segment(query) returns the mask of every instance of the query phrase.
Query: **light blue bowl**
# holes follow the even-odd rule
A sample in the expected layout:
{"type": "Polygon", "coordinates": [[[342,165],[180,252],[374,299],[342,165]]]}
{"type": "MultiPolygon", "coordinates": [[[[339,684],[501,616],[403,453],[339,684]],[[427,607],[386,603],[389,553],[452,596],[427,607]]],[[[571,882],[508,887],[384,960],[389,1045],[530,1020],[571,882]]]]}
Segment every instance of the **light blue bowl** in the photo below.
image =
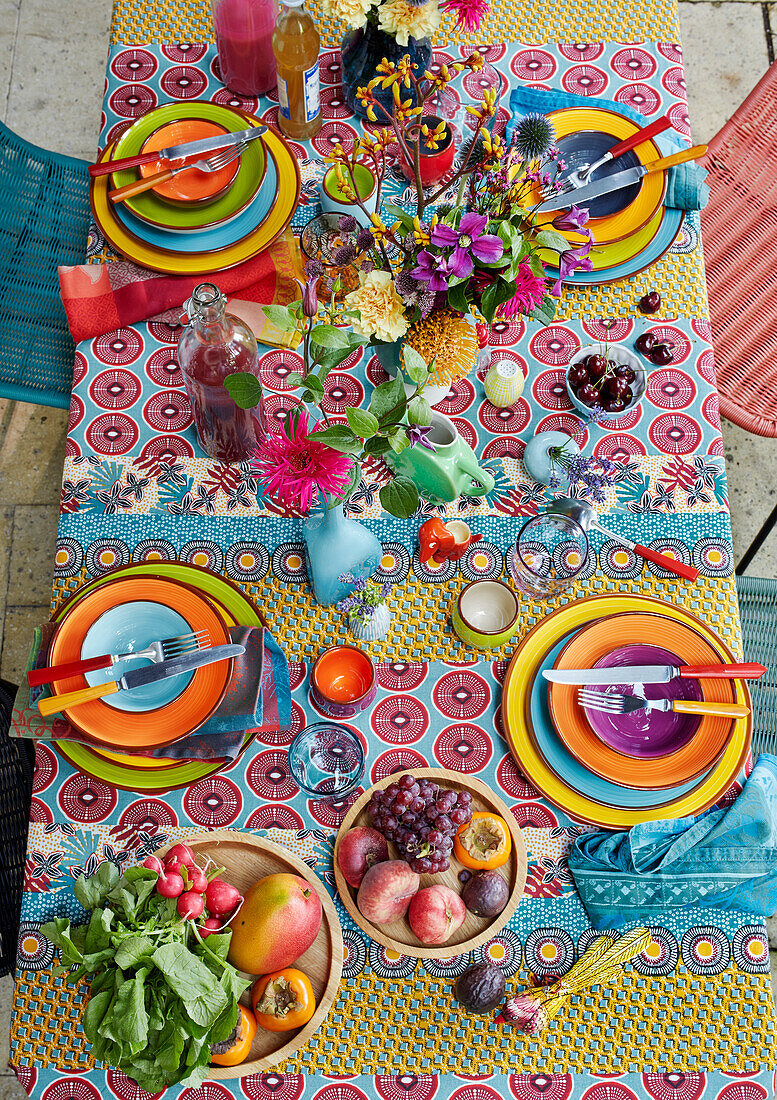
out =
{"type": "MultiPolygon", "coordinates": [[[[111,608],[96,620],[85,635],[81,649],[81,660],[101,655],[141,651],[153,642],[190,633],[193,628],[178,612],[164,605],[150,601],[135,601],[111,608]]],[[[167,705],[183,692],[193,678],[193,671],[102,698],[105,704],[121,711],[140,712],[154,710],[167,705]]],[[[151,665],[150,659],[128,659],[119,662],[115,669],[108,668],[86,673],[85,677],[90,687],[116,680],[127,671],[151,665]]]]}

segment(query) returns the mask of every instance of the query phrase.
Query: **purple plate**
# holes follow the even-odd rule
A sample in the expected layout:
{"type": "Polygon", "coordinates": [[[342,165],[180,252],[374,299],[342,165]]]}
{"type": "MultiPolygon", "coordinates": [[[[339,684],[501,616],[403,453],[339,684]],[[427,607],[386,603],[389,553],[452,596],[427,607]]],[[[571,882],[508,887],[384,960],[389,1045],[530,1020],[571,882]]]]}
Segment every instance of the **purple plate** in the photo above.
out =
{"type": "MultiPolygon", "coordinates": [[[[678,750],[694,736],[701,722],[700,716],[677,714],[672,712],[640,711],[619,715],[584,707],[588,722],[598,738],[617,752],[630,757],[645,758],[659,757],[678,750]]],[[[637,694],[650,699],[681,699],[701,701],[702,693],[697,680],[675,677],[669,682],[640,685],[625,683],[603,686],[595,686],[589,689],[608,693],[637,694]]],[[[650,664],[679,666],[685,662],[675,654],[655,645],[633,644],[616,649],[598,660],[593,667],[606,668],[650,664]]]]}

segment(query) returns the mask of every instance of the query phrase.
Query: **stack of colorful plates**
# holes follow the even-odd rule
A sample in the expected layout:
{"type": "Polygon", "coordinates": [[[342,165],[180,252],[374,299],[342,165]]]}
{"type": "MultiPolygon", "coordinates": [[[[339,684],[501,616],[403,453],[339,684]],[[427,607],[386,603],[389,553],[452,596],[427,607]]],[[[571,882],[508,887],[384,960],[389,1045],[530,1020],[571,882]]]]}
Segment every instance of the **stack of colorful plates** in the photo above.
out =
{"type": "MultiPolygon", "coordinates": [[[[676,238],[684,219],[684,211],[663,206],[666,189],[666,171],[647,174],[638,184],[595,200],[591,208],[590,226],[596,243],[590,255],[594,268],[589,272],[577,271],[568,281],[574,284],[594,285],[624,280],[647,268],[667,252],[676,238]]],[[[548,116],[556,131],[558,147],[570,168],[583,163],[593,163],[613,145],[637,132],[640,126],[621,114],[599,108],[576,107],[550,112],[548,116]]],[[[622,155],[602,169],[597,178],[660,158],[664,153],[653,140],[648,139],[633,150],[622,155]]],[[[580,235],[565,234],[572,244],[580,242],[580,235]]],[[[554,278],[558,271],[548,267],[548,274],[554,278]]],[[[556,255],[548,253],[551,263],[556,255]]]]}
{"type": "MultiPolygon", "coordinates": [[[[728,790],[744,763],[750,746],[752,716],[740,719],[678,716],[656,724],[644,756],[645,728],[631,716],[614,716],[581,709],[576,702],[577,688],[550,684],[541,674],[546,669],[641,663],[680,664],[732,664],[734,656],[711,628],[684,609],[642,596],[602,596],[569,603],[544,619],[529,632],[512,658],[504,683],[502,713],[509,745],[523,772],[542,794],[578,819],[608,828],[627,828],[641,821],[697,814],[714,803],[728,790]]],[[[750,696],[744,680],[693,680],[652,686],[650,697],[683,697],[750,705],[750,696]]]]}
{"type": "MultiPolygon", "coordinates": [[[[81,588],[63,605],[56,617],[58,626],[49,655],[52,665],[146,646],[150,641],[205,629],[213,646],[229,641],[228,628],[235,625],[260,626],[263,621],[247,596],[232,581],[195,566],[177,562],[148,562],[118,569],[81,588]]],[[[140,751],[156,750],[191,733],[204,724],[217,708],[229,683],[232,661],[222,661],[144,688],[84,704],[65,712],[70,722],[90,739],[88,744],[66,741],[55,742],[59,752],[80,770],[118,786],[141,792],[158,792],[190,784],[218,771],[222,764],[217,760],[175,760],[136,754],[140,751]],[[122,746],[135,751],[132,755],[121,752],[122,746]]],[[[59,694],[109,679],[107,671],[69,678],[52,685],[59,694]]]]}
{"type": "MultiPolygon", "coordinates": [[[[296,207],[301,187],[298,161],[285,139],[270,127],[261,136],[248,144],[240,158],[215,173],[207,174],[194,169],[177,174],[173,179],[123,202],[113,203],[108,196],[110,191],[136,181],[139,173],[146,175],[167,166],[164,162],[139,169],[127,169],[92,179],[91,198],[94,219],[111,248],[144,267],[171,274],[197,275],[230,268],[262,252],[286,228],[296,207]]],[[[158,106],[137,119],[114,144],[104,149],[99,162],[118,160],[223,132],[231,134],[263,123],[231,107],[199,101],[158,106]]]]}

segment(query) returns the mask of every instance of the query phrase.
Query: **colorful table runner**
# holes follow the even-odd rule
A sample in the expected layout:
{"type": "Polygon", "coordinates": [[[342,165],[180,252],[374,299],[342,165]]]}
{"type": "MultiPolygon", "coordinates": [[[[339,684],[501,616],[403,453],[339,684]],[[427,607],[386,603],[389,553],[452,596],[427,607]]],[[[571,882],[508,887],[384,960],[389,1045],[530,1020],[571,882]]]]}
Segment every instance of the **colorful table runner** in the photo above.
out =
{"type": "MultiPolygon", "coordinates": [[[[432,572],[416,558],[416,528],[428,513],[406,522],[382,514],[376,497],[384,472],[368,467],[349,508],[384,541],[381,573],[392,581],[393,630],[370,650],[382,664],[376,704],[356,724],[368,755],[365,784],[394,770],[429,763],[477,774],[505,798],[525,830],[530,862],[526,896],[509,926],[481,951],[521,986],[530,977],[565,972],[593,938],[565,864],[568,845],[583,827],[541,798],[510,756],[500,725],[500,684],[513,643],[486,659],[457,641],[446,624],[450,600],[467,579],[503,575],[506,553],[523,518],[543,508],[548,494],[529,480],[520,462],[525,442],[538,430],[572,423],[562,370],[581,343],[629,339],[649,328],[676,341],[674,364],[653,370],[645,402],[610,431],[595,427],[585,445],[617,462],[618,479],[603,508],[611,528],[658,549],[670,548],[702,571],[697,585],[687,586],[605,539],[594,538],[596,557],[576,594],[632,590],[686,605],[714,627],[737,652],[740,648],[725,481],[698,225],[691,216],[665,258],[624,285],[566,292],[558,320],[547,329],[519,320],[495,326],[492,353],[524,364],[529,375],[524,397],[509,410],[495,410],[484,398],[481,377],[463,378],[439,406],[496,474],[497,487],[485,502],[458,501],[448,509],[485,535],[461,561],[432,572]],[[660,289],[665,305],[658,321],[638,316],[635,302],[648,289],[660,289]]],[[[265,830],[308,860],[332,890],[331,841],[346,808],[305,800],[288,774],[285,748],[293,733],[312,717],[303,662],[346,634],[342,618],[312,602],[304,573],[301,522],[284,518],[261,495],[249,468],[216,464],[199,452],[175,355],[176,329],[152,322],[113,332],[78,346],[56,562],[53,609],[86,580],[129,562],[181,559],[230,577],[254,599],[293,661],[294,731],[250,748],[229,768],[206,762],[143,763],[76,745],[38,746],[12,1033],[12,1061],[28,1092],[48,1099],[146,1096],[123,1074],[94,1065],[78,1024],[85,997],[52,973],[53,950],[39,934],[40,923],[56,912],[79,916],[71,883],[107,858],[124,867],[191,829],[232,827],[265,830]]],[[[449,996],[450,979],[468,960],[423,964],[371,944],[338,905],[348,954],[336,1007],[311,1042],[277,1072],[171,1092],[191,1100],[254,1098],[495,1100],[499,1097],[604,1100],[761,1100],[773,1095],[774,1018],[764,924],[748,915],[689,909],[653,928],[653,944],[612,990],[577,998],[542,1039],[533,1042],[457,1011],[449,996]]],[[[547,5],[493,6],[490,35],[518,14],[516,32],[543,45],[491,46],[486,54],[511,87],[519,82],[615,97],[654,117],[667,110],[679,134],[689,137],[675,7],[556,1],[547,5]]],[[[142,110],[167,99],[211,98],[275,119],[276,105],[234,97],[220,85],[205,4],[116,2],[101,144],[142,110]]],[[[323,24],[328,51],[321,60],[325,128],[304,150],[302,223],[313,212],[322,151],[357,127],[338,95],[336,29],[323,24]]],[[[335,417],[384,378],[369,350],[356,354],[328,379],[327,411],[335,417]]],[[[271,416],[289,408],[285,376],[299,364],[294,352],[272,350],[261,361],[271,416]]],[[[547,605],[523,603],[519,637],[547,612],[547,605]]],[[[96,263],[108,255],[95,233],[89,250],[96,263]]],[[[467,49],[459,43],[436,49],[439,59],[467,49]]],[[[721,801],[736,798],[738,781],[721,801]]]]}

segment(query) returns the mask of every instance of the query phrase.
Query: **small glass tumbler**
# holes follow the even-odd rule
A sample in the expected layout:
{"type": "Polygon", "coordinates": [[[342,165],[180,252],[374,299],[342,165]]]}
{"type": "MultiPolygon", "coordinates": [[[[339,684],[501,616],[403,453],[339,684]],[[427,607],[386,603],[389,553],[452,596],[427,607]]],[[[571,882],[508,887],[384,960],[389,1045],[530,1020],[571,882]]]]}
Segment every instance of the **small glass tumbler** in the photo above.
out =
{"type": "Polygon", "coordinates": [[[569,589],[585,570],[590,550],[586,532],[573,518],[558,514],[542,513],[530,519],[521,529],[509,561],[509,572],[515,586],[527,596],[542,599],[550,599],[569,589]]]}
{"type": "Polygon", "coordinates": [[[356,735],[346,727],[332,722],[322,722],[307,726],[298,733],[290,745],[288,755],[289,769],[293,778],[302,791],[310,797],[334,801],[344,800],[356,787],[365,772],[365,757],[363,748],[356,735]]]}
{"type": "Polygon", "coordinates": [[[337,262],[336,253],[347,243],[344,235],[339,228],[340,214],[324,213],[309,220],[303,228],[300,237],[300,245],[305,261],[317,261],[323,269],[323,273],[317,280],[317,293],[320,301],[330,301],[333,292],[336,301],[341,301],[347,293],[359,287],[358,267],[360,262],[358,255],[353,262],[345,264],[337,262]],[[339,275],[339,287],[334,289],[339,275]]]}

